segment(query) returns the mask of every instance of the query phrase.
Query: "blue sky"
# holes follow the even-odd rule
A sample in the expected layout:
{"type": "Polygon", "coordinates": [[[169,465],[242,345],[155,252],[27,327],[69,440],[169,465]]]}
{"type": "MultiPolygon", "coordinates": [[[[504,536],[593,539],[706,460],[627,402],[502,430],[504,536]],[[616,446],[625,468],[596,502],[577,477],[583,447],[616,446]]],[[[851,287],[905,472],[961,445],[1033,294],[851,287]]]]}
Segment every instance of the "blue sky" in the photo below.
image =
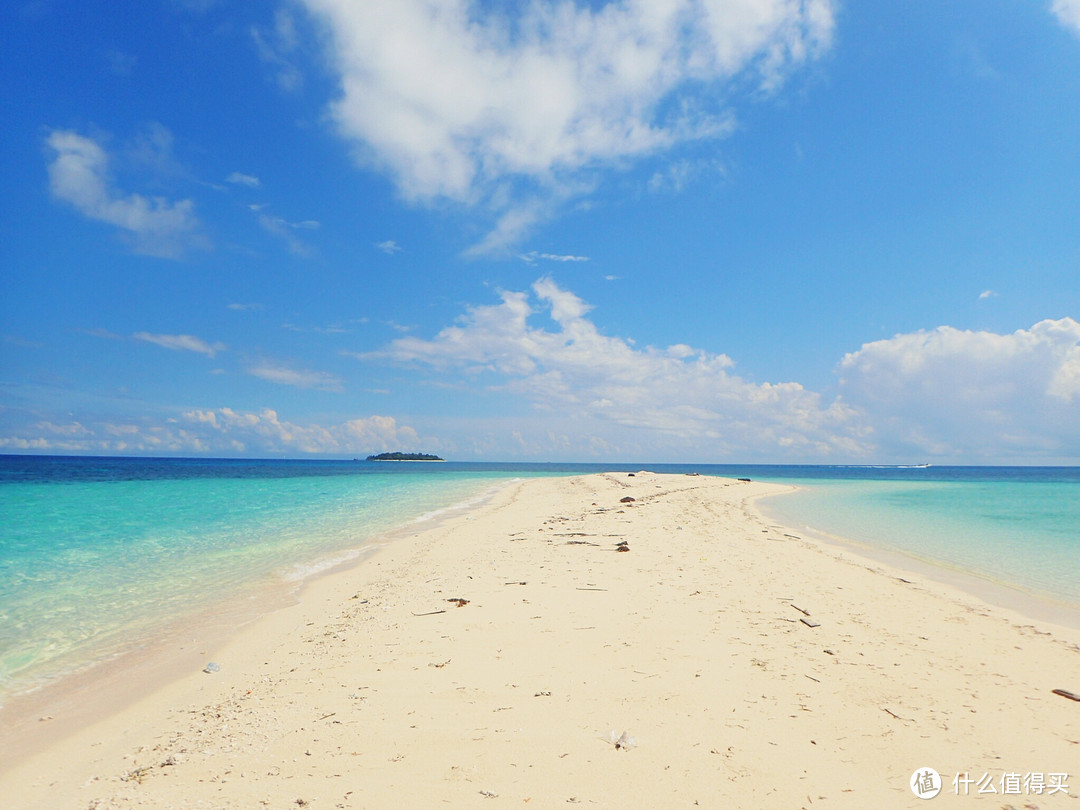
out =
{"type": "Polygon", "coordinates": [[[535,460],[868,463],[1077,463],[1080,448],[1080,0],[1035,2],[863,3],[816,0],[656,0],[549,3],[322,0],[252,4],[231,0],[156,0],[129,4],[17,0],[0,10],[0,170],[0,452],[349,457],[387,449],[422,450],[461,460],[535,460]]]}

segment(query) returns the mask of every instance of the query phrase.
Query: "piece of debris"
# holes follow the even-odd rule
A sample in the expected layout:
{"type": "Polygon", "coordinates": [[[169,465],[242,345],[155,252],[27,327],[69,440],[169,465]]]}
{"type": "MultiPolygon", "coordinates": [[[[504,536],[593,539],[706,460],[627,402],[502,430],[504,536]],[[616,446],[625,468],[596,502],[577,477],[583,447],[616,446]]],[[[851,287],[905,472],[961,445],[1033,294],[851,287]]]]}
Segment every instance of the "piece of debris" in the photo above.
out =
{"type": "Polygon", "coordinates": [[[620,499],[620,503],[631,503],[636,501],[636,499],[630,496],[626,496],[620,499]]]}
{"type": "Polygon", "coordinates": [[[815,622],[807,618],[803,618],[799,620],[810,628],[815,628],[820,626],[820,623],[815,622]]]}
{"type": "Polygon", "coordinates": [[[219,664],[215,662],[209,662],[202,671],[209,674],[219,672],[221,668],[219,664]]]}
{"type": "Polygon", "coordinates": [[[1080,695],[1071,692],[1063,689],[1056,689],[1052,690],[1052,693],[1064,697],[1071,700],[1080,702],[1080,695]]]}
{"type": "Polygon", "coordinates": [[[739,482],[743,482],[747,483],[751,482],[751,478],[739,478],[737,479],[739,482]]]}
{"type": "Polygon", "coordinates": [[[463,607],[469,603],[469,599],[459,598],[452,598],[445,600],[455,604],[459,608],[463,607]]]}
{"type": "Polygon", "coordinates": [[[422,613],[417,613],[413,612],[412,615],[416,617],[428,616],[441,614],[446,613],[445,609],[438,610],[422,613]]]}
{"type": "Polygon", "coordinates": [[[629,750],[637,746],[636,738],[629,735],[625,730],[621,734],[614,730],[611,730],[601,738],[605,741],[613,745],[616,750],[629,750]]]}
{"type": "Polygon", "coordinates": [[[803,614],[803,615],[808,616],[810,615],[810,612],[792,603],[789,603],[791,607],[803,614]]]}
{"type": "Polygon", "coordinates": [[[899,716],[886,707],[882,707],[881,709],[891,716],[904,722],[914,722],[913,720],[899,716]]]}
{"type": "Polygon", "coordinates": [[[142,766],[129,771],[120,777],[121,781],[127,782],[134,781],[141,784],[151,770],[151,766],[142,766]]]}
{"type": "Polygon", "coordinates": [[[486,790],[482,790],[478,792],[486,798],[496,798],[498,794],[486,790]]]}
{"type": "Polygon", "coordinates": [[[616,552],[628,552],[630,549],[627,541],[622,541],[617,544],[615,548],[616,552]]]}

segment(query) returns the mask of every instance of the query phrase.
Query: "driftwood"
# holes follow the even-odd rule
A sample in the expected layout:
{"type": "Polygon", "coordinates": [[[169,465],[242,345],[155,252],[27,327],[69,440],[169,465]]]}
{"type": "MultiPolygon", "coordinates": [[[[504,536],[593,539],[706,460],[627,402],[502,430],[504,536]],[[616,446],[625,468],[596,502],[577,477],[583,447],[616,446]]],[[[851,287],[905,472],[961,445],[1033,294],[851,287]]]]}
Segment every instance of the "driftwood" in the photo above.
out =
{"type": "Polygon", "coordinates": [[[1080,702],[1080,695],[1061,689],[1053,689],[1052,693],[1061,696],[1074,701],[1080,702]]]}

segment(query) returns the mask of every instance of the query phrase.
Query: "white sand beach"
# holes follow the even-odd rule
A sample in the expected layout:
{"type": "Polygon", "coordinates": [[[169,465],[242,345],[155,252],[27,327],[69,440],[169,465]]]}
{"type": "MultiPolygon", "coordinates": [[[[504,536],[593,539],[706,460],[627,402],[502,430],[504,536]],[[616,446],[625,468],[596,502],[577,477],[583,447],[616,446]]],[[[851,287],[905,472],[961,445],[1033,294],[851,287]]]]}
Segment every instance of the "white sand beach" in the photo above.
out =
{"type": "Polygon", "coordinates": [[[185,640],[187,673],[152,689],[145,681],[129,683],[133,697],[87,726],[65,716],[62,707],[34,723],[56,729],[42,750],[19,756],[20,734],[30,747],[35,729],[0,732],[0,794],[4,808],[278,808],[681,808],[876,808],[920,806],[909,784],[915,771],[934,767],[945,782],[939,802],[995,807],[1080,808],[1080,703],[1052,690],[1080,693],[1080,631],[988,605],[974,595],[800,535],[761,516],[754,499],[787,489],[773,484],[639,472],[516,481],[475,510],[389,542],[372,558],[309,583],[298,602],[249,624],[222,643],[214,633],[185,640]]]}

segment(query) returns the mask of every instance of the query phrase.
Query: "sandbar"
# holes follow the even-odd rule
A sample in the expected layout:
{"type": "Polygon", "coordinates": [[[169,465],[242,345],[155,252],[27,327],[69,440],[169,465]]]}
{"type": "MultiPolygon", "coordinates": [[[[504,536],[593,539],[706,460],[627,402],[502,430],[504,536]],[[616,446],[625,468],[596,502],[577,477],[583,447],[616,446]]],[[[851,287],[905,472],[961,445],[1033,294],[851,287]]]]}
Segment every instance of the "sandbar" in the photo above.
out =
{"type": "Polygon", "coordinates": [[[19,740],[0,735],[0,794],[5,808],[393,808],[410,807],[784,808],[921,806],[911,778],[929,767],[940,773],[941,802],[982,801],[992,807],[1080,807],[1080,703],[1053,690],[1080,695],[1080,630],[991,605],[962,590],[803,535],[763,516],[754,503],[789,487],[705,476],[658,475],[644,471],[515,481],[478,508],[386,542],[370,559],[309,583],[297,602],[247,624],[233,636],[194,641],[190,672],[157,685],[132,684],[133,699],[91,723],[70,729],[29,757],[10,756],[19,740]]]}

